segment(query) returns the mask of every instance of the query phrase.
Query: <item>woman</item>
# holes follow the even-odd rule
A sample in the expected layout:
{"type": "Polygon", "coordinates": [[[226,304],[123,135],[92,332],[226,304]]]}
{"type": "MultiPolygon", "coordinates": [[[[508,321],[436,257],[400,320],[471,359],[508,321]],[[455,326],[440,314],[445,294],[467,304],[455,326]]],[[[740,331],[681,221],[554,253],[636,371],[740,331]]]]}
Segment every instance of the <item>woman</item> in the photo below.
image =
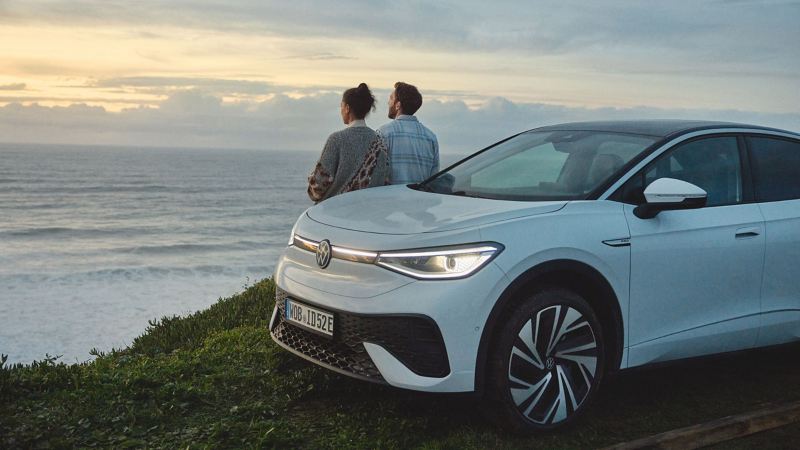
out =
{"type": "Polygon", "coordinates": [[[375,109],[375,99],[367,85],[362,83],[356,88],[350,88],[344,92],[341,104],[341,116],[346,128],[331,134],[328,138],[316,167],[308,179],[308,195],[316,203],[336,195],[354,190],[389,184],[390,175],[388,153],[384,143],[374,131],[367,126],[364,119],[370,111],[375,109]]]}

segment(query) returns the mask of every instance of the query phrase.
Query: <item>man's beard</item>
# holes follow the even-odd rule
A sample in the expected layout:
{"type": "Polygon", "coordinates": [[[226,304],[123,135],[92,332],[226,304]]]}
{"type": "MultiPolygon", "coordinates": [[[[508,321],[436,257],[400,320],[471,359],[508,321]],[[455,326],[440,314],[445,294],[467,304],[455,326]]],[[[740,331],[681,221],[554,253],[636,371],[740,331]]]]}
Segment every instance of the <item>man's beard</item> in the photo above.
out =
{"type": "Polygon", "coordinates": [[[397,108],[393,105],[389,107],[388,116],[391,119],[395,119],[397,115],[397,108]]]}

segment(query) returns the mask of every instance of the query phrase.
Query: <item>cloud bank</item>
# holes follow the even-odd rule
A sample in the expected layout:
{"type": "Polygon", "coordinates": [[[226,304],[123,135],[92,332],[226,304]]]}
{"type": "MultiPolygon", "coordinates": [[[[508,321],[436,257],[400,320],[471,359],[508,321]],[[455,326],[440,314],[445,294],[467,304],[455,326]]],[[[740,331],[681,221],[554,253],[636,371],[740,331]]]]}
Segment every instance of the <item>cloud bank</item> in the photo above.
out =
{"type": "Polygon", "coordinates": [[[8,84],[4,84],[0,85],[0,91],[21,91],[26,89],[26,84],[24,83],[12,83],[8,84]]]}
{"type": "MultiPolygon", "coordinates": [[[[328,134],[343,127],[339,114],[340,94],[329,93],[294,98],[280,94],[259,102],[224,102],[221,98],[195,90],[174,92],[155,107],[138,107],[111,113],[103,108],[79,104],[63,107],[50,107],[12,103],[0,108],[0,141],[9,142],[90,145],[130,145],[164,147],[239,148],[274,150],[320,151],[328,134]]],[[[426,100],[418,114],[419,119],[437,133],[443,153],[464,153],[474,151],[514,133],[539,126],[572,121],[596,120],[673,118],[718,120],[749,123],[800,131],[800,113],[773,114],[731,110],[667,109],[647,107],[625,108],[588,108],[515,102],[502,98],[492,98],[477,107],[470,107],[462,101],[426,100]]],[[[377,91],[379,109],[367,118],[368,124],[374,128],[387,121],[385,103],[388,92],[377,91]]]]}
{"type": "MultiPolygon", "coordinates": [[[[552,117],[594,116],[604,114],[740,117],[728,108],[791,114],[800,112],[800,25],[800,0],[675,0],[670,2],[615,0],[588,2],[581,0],[458,0],[393,2],[388,0],[342,0],[333,4],[320,0],[275,1],[271,0],[44,0],[16,1],[0,0],[0,41],[9,43],[0,47],[0,105],[10,103],[60,105],[85,103],[115,111],[133,107],[161,109],[161,102],[188,89],[223,98],[222,114],[261,124],[282,120],[268,115],[273,97],[281,105],[280,95],[324,96],[363,81],[386,88],[399,79],[421,85],[432,99],[465,101],[471,106],[500,95],[536,121],[552,117]],[[574,106],[559,111],[529,102],[574,106]],[[579,107],[612,106],[623,110],[584,110],[579,107]],[[633,105],[647,105],[667,110],[639,109],[633,105]]],[[[121,132],[155,114],[129,111],[107,120],[120,123],[121,132]]],[[[439,111],[458,109],[458,102],[427,110],[435,122],[439,111]]],[[[174,124],[195,123],[195,118],[170,117],[174,124]]],[[[478,117],[486,111],[469,109],[469,117],[478,117]]]]}
{"type": "MultiPolygon", "coordinates": [[[[453,0],[434,2],[414,0],[402,4],[388,0],[341,0],[333,7],[330,2],[319,0],[272,1],[256,0],[237,0],[225,2],[214,0],[146,0],[135,2],[112,0],[37,0],[0,8],[0,18],[9,23],[40,22],[53,24],[106,25],[142,24],[261,34],[268,33],[285,36],[322,37],[350,36],[395,41],[399,40],[420,46],[447,47],[464,50],[506,50],[546,53],[565,53],[589,48],[610,47],[678,49],[698,57],[720,51],[740,59],[761,61],[775,54],[785,56],[787,47],[774,44],[798,37],[797,19],[800,14],[800,2],[793,0],[726,0],[653,2],[560,0],[512,1],[453,0]],[[736,45],[731,45],[731,36],[737,36],[736,45]]],[[[800,66],[800,61],[785,60],[796,70],[800,66]]],[[[142,36],[157,38],[157,33],[147,32],[142,36]]],[[[653,54],[654,61],[664,54],[653,54]]]]}

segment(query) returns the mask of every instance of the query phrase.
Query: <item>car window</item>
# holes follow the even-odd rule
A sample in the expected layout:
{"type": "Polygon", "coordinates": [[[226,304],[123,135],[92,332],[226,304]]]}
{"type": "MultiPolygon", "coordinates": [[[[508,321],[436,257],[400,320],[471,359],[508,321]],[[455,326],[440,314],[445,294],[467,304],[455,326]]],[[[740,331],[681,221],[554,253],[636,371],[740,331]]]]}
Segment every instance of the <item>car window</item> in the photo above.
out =
{"type": "Polygon", "coordinates": [[[741,163],[738,145],[736,137],[715,137],[690,142],[679,146],[663,155],[649,165],[644,174],[644,182],[645,186],[660,178],[673,178],[689,182],[707,191],[707,206],[716,206],[740,203],[742,199],[741,163]]]}
{"type": "Polygon", "coordinates": [[[524,188],[529,186],[531,178],[543,182],[555,183],[567,158],[568,154],[556,150],[550,142],[527,149],[501,160],[497,164],[491,165],[479,170],[472,174],[471,183],[472,188],[484,190],[510,188],[524,188]]]}
{"type": "Polygon", "coordinates": [[[585,199],[596,189],[620,171],[625,165],[655,142],[655,137],[608,132],[559,130],[555,131],[530,131],[513,137],[458,163],[447,170],[421,184],[417,188],[437,193],[507,200],[532,201],[585,199]]]}
{"type": "Polygon", "coordinates": [[[793,199],[800,199],[800,143],[788,140],[758,137],[750,137],[749,142],[752,169],[755,185],[756,201],[766,202],[793,199]]]}
{"type": "Polygon", "coordinates": [[[613,198],[631,204],[641,204],[645,202],[643,191],[650,183],[660,178],[673,178],[683,180],[699,186],[708,193],[707,206],[716,206],[740,203],[742,199],[742,187],[741,166],[737,138],[728,136],[702,139],[683,144],[666,152],[623,185],[613,198]]]}

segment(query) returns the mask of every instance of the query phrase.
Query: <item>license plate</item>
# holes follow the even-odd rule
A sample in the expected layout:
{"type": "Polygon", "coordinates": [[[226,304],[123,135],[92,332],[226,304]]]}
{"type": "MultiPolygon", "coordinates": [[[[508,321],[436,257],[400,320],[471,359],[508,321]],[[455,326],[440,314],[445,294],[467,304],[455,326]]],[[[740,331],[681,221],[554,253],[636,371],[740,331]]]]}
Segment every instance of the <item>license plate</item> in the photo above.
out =
{"type": "Polygon", "coordinates": [[[285,299],[285,320],[309,330],[323,335],[329,337],[333,337],[334,325],[334,316],[333,314],[295,301],[291,299],[285,299]]]}

